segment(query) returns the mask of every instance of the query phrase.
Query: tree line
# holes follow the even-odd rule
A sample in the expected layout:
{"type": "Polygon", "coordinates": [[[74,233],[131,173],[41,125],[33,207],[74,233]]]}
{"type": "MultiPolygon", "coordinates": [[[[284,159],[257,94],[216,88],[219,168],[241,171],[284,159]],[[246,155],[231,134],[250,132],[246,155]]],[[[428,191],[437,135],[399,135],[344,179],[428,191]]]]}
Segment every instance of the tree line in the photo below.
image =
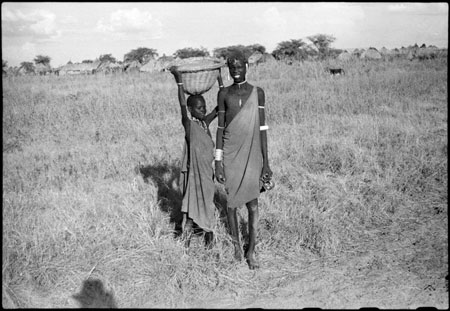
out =
{"type": "MultiPolygon", "coordinates": [[[[195,48],[189,47],[176,50],[171,56],[162,55],[162,57],[170,57],[183,59],[193,57],[213,57],[226,59],[229,54],[235,50],[240,50],[248,57],[257,51],[263,54],[270,54],[277,60],[300,61],[311,57],[321,59],[339,54],[341,50],[331,48],[331,44],[337,39],[331,35],[321,34],[307,37],[313,44],[308,44],[301,39],[292,39],[278,43],[276,47],[271,53],[267,53],[266,48],[262,45],[257,43],[250,45],[236,45],[214,48],[211,54],[205,47],[195,48]]],[[[103,63],[107,61],[121,64],[136,61],[142,64],[146,64],[149,60],[158,58],[159,55],[156,49],[144,47],[139,47],[125,54],[122,61],[118,60],[110,54],[105,54],[101,55],[95,60],[83,60],[82,63],[92,63],[97,60],[103,63]]],[[[51,57],[43,55],[37,55],[33,60],[33,62],[25,61],[20,64],[20,67],[25,69],[26,72],[33,72],[36,66],[40,64],[50,67],[51,57]]],[[[3,72],[6,72],[7,66],[7,62],[2,59],[2,66],[3,72]]]]}

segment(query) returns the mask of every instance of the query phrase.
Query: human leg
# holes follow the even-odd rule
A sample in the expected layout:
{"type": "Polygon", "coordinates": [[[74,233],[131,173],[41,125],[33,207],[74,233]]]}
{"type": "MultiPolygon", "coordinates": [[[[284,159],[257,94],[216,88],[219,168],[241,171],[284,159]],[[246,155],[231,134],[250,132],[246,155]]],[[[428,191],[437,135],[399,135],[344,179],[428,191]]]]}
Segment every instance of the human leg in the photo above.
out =
{"type": "Polygon", "coordinates": [[[254,249],[255,251],[257,233],[259,213],[258,208],[258,199],[254,199],[246,204],[248,211],[249,219],[248,223],[249,235],[249,242],[248,249],[245,255],[248,264],[250,269],[259,268],[259,264],[255,258],[254,249]]]}
{"type": "Polygon", "coordinates": [[[208,249],[212,249],[213,245],[214,235],[212,231],[210,232],[206,232],[204,233],[204,237],[205,247],[208,249]]]}
{"type": "Polygon", "coordinates": [[[242,260],[242,254],[239,237],[239,233],[237,215],[237,208],[228,208],[227,216],[229,229],[231,234],[234,246],[235,256],[234,254],[235,259],[240,260],[238,261],[242,260]]]}
{"type": "Polygon", "coordinates": [[[183,239],[185,244],[184,245],[187,249],[190,245],[191,238],[193,231],[193,220],[190,218],[186,216],[186,220],[183,231],[183,239]]]}

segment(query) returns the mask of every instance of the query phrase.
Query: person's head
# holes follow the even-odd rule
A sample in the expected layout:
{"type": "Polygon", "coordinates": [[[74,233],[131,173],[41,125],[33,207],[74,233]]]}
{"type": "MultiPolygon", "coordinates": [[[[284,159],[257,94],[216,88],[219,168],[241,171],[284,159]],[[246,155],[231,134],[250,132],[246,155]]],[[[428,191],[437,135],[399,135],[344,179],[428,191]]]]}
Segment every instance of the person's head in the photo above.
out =
{"type": "Polygon", "coordinates": [[[245,81],[246,77],[248,62],[248,61],[243,52],[239,50],[235,50],[228,56],[227,60],[227,64],[229,69],[230,75],[233,78],[234,82],[239,83],[245,81]]]}
{"type": "Polygon", "coordinates": [[[206,102],[203,96],[201,95],[192,95],[188,97],[187,102],[187,106],[189,111],[191,115],[192,116],[200,120],[204,119],[206,115],[206,102]]]}

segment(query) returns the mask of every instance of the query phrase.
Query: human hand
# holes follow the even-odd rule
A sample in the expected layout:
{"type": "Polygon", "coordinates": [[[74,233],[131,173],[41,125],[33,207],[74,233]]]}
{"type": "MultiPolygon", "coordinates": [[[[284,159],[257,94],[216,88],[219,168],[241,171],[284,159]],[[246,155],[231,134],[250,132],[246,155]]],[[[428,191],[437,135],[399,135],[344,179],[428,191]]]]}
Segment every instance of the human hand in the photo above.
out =
{"type": "Polygon", "coordinates": [[[224,184],[226,180],[223,167],[222,165],[222,161],[215,161],[215,173],[216,179],[219,183],[224,184]]]}
{"type": "Polygon", "coordinates": [[[272,177],[273,173],[270,168],[269,165],[264,165],[261,174],[261,179],[264,181],[269,181],[272,177]]]}
{"type": "Polygon", "coordinates": [[[273,181],[271,180],[272,176],[272,172],[269,166],[264,164],[260,179],[260,182],[261,192],[266,191],[273,189],[275,185],[273,181]]]}
{"type": "Polygon", "coordinates": [[[178,71],[178,67],[174,65],[169,68],[169,70],[174,76],[177,83],[181,83],[182,81],[181,77],[181,73],[178,71]]]}

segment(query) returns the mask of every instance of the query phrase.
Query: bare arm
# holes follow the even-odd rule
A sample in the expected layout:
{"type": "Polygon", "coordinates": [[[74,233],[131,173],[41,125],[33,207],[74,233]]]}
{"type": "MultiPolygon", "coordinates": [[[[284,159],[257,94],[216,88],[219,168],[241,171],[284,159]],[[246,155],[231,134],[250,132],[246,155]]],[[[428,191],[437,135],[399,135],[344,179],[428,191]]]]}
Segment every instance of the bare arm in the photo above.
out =
{"type": "MultiPolygon", "coordinates": [[[[225,89],[221,88],[218,94],[218,125],[216,137],[216,149],[223,150],[223,133],[225,126],[225,89]]],[[[223,167],[223,161],[216,159],[215,164],[215,172],[216,178],[218,182],[223,184],[225,181],[225,177],[223,167]]]]}
{"type": "MultiPolygon", "coordinates": [[[[216,106],[212,112],[205,117],[205,121],[208,126],[218,115],[218,106],[216,106]]],[[[220,92],[223,88],[224,87],[221,75],[221,70],[219,67],[219,74],[217,80],[218,80],[219,90],[218,97],[220,92]]]]}
{"type": "MultiPolygon", "coordinates": [[[[269,165],[268,155],[267,138],[267,129],[261,128],[260,129],[261,148],[263,160],[263,169],[261,175],[262,176],[270,178],[272,177],[272,172],[269,165]]],[[[260,122],[260,126],[266,126],[265,113],[265,94],[262,89],[258,87],[258,105],[260,122]]]]}
{"type": "Polygon", "coordinates": [[[187,105],[184,90],[181,73],[179,72],[175,66],[174,66],[170,68],[171,73],[174,75],[178,88],[178,97],[181,111],[182,119],[182,123],[185,129],[185,135],[187,142],[189,142],[190,132],[190,124],[188,115],[187,110],[187,105]]]}
{"type": "Polygon", "coordinates": [[[216,106],[205,118],[205,122],[209,127],[209,125],[218,115],[218,106],[216,106]]]}

